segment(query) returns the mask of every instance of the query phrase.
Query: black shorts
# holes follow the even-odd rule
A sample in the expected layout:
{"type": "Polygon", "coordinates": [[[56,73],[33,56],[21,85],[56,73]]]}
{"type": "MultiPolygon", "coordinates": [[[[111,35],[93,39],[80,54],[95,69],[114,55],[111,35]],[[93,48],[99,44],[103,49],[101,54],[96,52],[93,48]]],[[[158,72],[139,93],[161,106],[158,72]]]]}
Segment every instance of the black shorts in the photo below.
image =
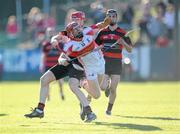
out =
{"type": "Polygon", "coordinates": [[[110,75],[120,75],[122,71],[122,60],[120,59],[115,59],[105,58],[105,74],[110,75]]]}
{"type": "Polygon", "coordinates": [[[69,76],[71,78],[77,78],[79,80],[85,76],[84,73],[84,71],[81,71],[74,68],[72,64],[67,65],[69,66],[65,66],[57,64],[56,65],[49,69],[54,75],[56,79],[57,80],[61,79],[67,76],[69,76]]]}

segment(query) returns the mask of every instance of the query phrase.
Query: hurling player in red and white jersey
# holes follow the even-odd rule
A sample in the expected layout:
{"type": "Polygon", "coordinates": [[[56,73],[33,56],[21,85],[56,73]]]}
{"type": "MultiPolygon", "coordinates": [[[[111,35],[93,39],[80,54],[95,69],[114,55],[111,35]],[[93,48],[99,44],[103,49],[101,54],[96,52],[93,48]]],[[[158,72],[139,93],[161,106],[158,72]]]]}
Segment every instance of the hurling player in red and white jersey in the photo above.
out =
{"type": "Polygon", "coordinates": [[[105,63],[103,56],[100,50],[98,51],[90,52],[93,51],[96,47],[97,49],[97,46],[94,40],[94,30],[90,27],[89,27],[82,29],[78,23],[74,22],[72,22],[66,27],[67,35],[70,39],[71,40],[64,44],[63,50],[69,58],[70,57],[79,57],[78,60],[83,66],[88,84],[88,88],[85,88],[87,91],[92,97],[96,99],[100,97],[100,84],[103,78],[104,73],[105,69],[104,65],[105,63]]]}
{"type": "MultiPolygon", "coordinates": [[[[96,118],[95,114],[93,114],[90,106],[89,105],[89,101],[88,103],[87,99],[83,93],[79,88],[80,79],[84,76],[83,75],[84,71],[75,69],[71,63],[67,65],[64,61],[63,65],[62,63],[56,65],[49,70],[41,77],[40,82],[41,83],[40,88],[40,97],[38,105],[30,114],[25,114],[25,117],[32,118],[40,118],[44,117],[44,111],[45,103],[47,98],[47,94],[49,89],[49,84],[54,81],[66,77],[64,76],[69,76],[69,84],[70,88],[77,97],[82,105],[83,106],[82,111],[80,114],[82,120],[86,119],[85,121],[89,122],[95,119],[96,118]]],[[[61,41],[61,36],[59,36],[59,34],[53,38],[52,41],[53,46],[58,46],[60,39],[61,41]]],[[[97,25],[99,25],[99,29],[103,26],[109,25],[104,22],[101,23],[97,25]]],[[[79,18],[83,25],[83,23],[84,19],[80,18],[79,18]]],[[[77,12],[74,14],[82,14],[82,12],[77,12]]],[[[74,19],[74,17],[72,14],[72,19],[74,19]]],[[[61,34],[65,32],[63,32],[62,31],[60,35],[63,35],[61,34]]],[[[78,15],[76,19],[78,19],[79,16],[78,15]]],[[[66,37],[65,35],[64,37],[66,37]]]]}
{"type": "MultiPolygon", "coordinates": [[[[71,40],[64,44],[64,48],[63,49],[68,56],[71,57],[77,57],[81,55],[85,54],[85,55],[78,58],[78,60],[83,66],[85,71],[86,77],[88,84],[89,85],[85,88],[90,95],[94,98],[96,99],[100,97],[100,85],[103,78],[105,68],[104,67],[105,62],[104,61],[103,56],[100,50],[98,51],[93,52],[89,53],[87,52],[91,51],[97,47],[97,46],[94,40],[94,36],[98,31],[104,27],[106,27],[110,22],[110,20],[107,16],[104,21],[103,23],[99,23],[91,26],[89,27],[83,28],[82,25],[75,22],[73,22],[67,25],[66,29],[67,35],[69,38],[71,40]]],[[[59,38],[63,38],[63,35],[59,35],[59,38]]]]}

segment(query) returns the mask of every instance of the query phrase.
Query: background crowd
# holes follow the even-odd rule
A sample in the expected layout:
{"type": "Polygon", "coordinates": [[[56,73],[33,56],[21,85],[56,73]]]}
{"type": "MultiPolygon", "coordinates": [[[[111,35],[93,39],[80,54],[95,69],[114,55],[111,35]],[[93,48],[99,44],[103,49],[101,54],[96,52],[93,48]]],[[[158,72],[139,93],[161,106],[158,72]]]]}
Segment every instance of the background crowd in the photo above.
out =
{"type": "MultiPolygon", "coordinates": [[[[143,47],[150,48],[149,53],[150,61],[154,60],[151,55],[156,55],[150,50],[159,51],[160,54],[162,50],[158,50],[161,48],[166,51],[173,51],[176,49],[174,36],[176,28],[175,24],[175,5],[177,1],[169,0],[156,0],[152,1],[148,0],[115,0],[111,1],[107,0],[95,0],[91,1],[89,0],[85,1],[81,0],[69,0],[65,2],[57,2],[49,1],[49,5],[43,6],[43,0],[29,8],[26,8],[26,11],[22,10],[22,14],[17,14],[17,12],[13,14],[9,14],[0,21],[0,49],[17,49],[24,50],[41,49],[41,43],[45,38],[45,31],[47,27],[52,27],[56,29],[56,32],[63,30],[70,20],[70,16],[73,11],[80,10],[86,12],[86,25],[93,24],[101,21],[104,19],[107,9],[112,8],[116,9],[119,14],[119,20],[118,25],[122,28],[126,30],[131,30],[135,28],[140,28],[140,30],[135,34],[137,51],[133,53],[141,53],[141,48],[143,47]]],[[[143,54],[135,56],[130,56],[132,61],[134,57],[137,57],[137,63],[134,65],[125,64],[126,68],[124,70],[124,78],[127,79],[140,78],[141,71],[142,65],[143,60],[140,58],[143,54]],[[137,77],[137,72],[139,73],[137,77]]],[[[156,71],[159,69],[155,69],[153,76],[153,68],[161,68],[159,67],[154,67],[152,62],[148,62],[150,67],[148,79],[156,78],[156,71]]],[[[3,73],[3,66],[4,62],[2,53],[0,53],[0,65],[1,73],[3,73]]],[[[164,70],[166,71],[174,68],[169,68],[164,70]]],[[[21,7],[26,6],[22,3],[21,7]]],[[[168,55],[162,52],[162,55],[168,55]]],[[[179,24],[180,22],[180,14],[179,16],[179,24]]],[[[173,76],[169,78],[173,80],[173,76]]],[[[144,52],[147,50],[142,50],[144,52]]],[[[176,60],[173,62],[177,62],[176,60]]]]}

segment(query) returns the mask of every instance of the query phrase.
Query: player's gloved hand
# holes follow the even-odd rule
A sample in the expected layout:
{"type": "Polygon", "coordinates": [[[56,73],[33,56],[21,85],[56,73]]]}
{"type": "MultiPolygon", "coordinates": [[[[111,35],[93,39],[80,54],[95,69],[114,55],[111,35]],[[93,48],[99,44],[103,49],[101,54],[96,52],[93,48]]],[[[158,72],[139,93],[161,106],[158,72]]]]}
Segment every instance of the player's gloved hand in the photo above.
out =
{"type": "Polygon", "coordinates": [[[133,47],[133,45],[130,37],[128,36],[124,36],[122,37],[125,42],[129,45],[133,47]]]}
{"type": "Polygon", "coordinates": [[[130,45],[123,39],[125,38],[119,38],[117,41],[118,44],[122,44],[128,52],[132,52],[132,45],[130,45]]]}
{"type": "Polygon", "coordinates": [[[61,65],[65,66],[69,65],[69,64],[68,60],[63,58],[59,58],[58,61],[59,65],[61,65]]]}
{"type": "Polygon", "coordinates": [[[110,17],[107,16],[104,20],[104,22],[103,20],[104,25],[109,25],[111,21],[110,17]]]}
{"type": "Polygon", "coordinates": [[[57,40],[55,39],[53,40],[51,40],[51,44],[53,48],[56,48],[58,45],[59,44],[57,40]]]}
{"type": "Polygon", "coordinates": [[[65,44],[66,43],[70,40],[64,33],[61,32],[55,36],[52,37],[51,40],[52,47],[56,48],[57,47],[59,43],[65,44]]]}
{"type": "Polygon", "coordinates": [[[70,40],[67,36],[63,35],[60,35],[60,37],[58,41],[61,43],[65,44],[66,43],[70,40]]]}
{"type": "Polygon", "coordinates": [[[96,26],[99,28],[97,29],[101,29],[104,28],[110,24],[111,20],[108,16],[104,19],[104,21],[96,24],[96,26]]]}

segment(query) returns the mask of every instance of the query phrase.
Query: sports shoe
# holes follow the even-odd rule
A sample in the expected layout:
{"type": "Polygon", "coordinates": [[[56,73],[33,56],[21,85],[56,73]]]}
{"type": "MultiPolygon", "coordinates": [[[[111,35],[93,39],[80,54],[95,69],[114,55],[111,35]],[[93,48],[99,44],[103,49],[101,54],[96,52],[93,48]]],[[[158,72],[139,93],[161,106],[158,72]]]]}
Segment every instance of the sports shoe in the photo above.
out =
{"type": "Polygon", "coordinates": [[[87,114],[85,122],[89,123],[90,122],[96,119],[98,117],[92,112],[88,114],[87,114]]]}
{"type": "Polygon", "coordinates": [[[80,104],[80,108],[81,112],[80,110],[80,116],[81,120],[85,120],[86,113],[85,112],[81,103],[80,104]]]}
{"type": "Polygon", "coordinates": [[[106,115],[110,115],[109,116],[111,115],[111,111],[106,111],[106,115]]]}
{"type": "Polygon", "coordinates": [[[44,112],[42,111],[41,113],[40,110],[37,108],[32,109],[32,112],[29,114],[25,114],[24,116],[28,118],[43,118],[44,116],[44,112]]]}
{"type": "Polygon", "coordinates": [[[65,98],[64,95],[61,95],[61,100],[63,100],[64,102],[65,98]]]}

